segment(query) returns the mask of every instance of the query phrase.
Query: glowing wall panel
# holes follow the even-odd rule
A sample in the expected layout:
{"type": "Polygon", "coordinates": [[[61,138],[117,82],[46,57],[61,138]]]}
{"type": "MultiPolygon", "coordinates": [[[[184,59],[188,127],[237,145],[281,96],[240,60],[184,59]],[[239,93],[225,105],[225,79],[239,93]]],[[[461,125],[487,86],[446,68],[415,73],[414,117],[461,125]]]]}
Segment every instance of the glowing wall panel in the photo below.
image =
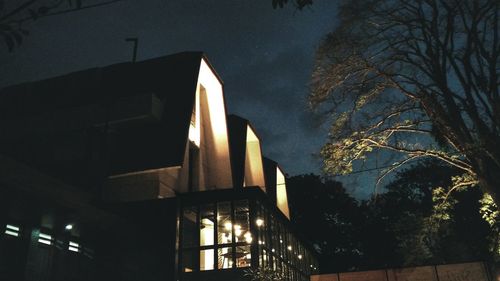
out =
{"type": "Polygon", "coordinates": [[[263,166],[260,142],[258,138],[255,133],[250,126],[247,126],[246,150],[245,161],[245,169],[244,186],[258,186],[265,191],[265,181],[264,177],[263,166]]]}
{"type": "Polygon", "coordinates": [[[277,206],[288,219],[290,219],[288,201],[287,196],[285,179],[284,175],[278,166],[277,171],[276,193],[277,202],[277,206]]]}

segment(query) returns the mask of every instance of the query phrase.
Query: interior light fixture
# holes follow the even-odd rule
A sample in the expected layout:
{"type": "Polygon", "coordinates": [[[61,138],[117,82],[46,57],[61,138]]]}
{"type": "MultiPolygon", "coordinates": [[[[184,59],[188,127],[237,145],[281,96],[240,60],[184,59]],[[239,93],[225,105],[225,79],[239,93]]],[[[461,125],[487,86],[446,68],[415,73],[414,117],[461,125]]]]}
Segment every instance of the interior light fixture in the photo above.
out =
{"type": "Polygon", "coordinates": [[[240,236],[242,233],[241,226],[236,224],[234,225],[235,233],[236,236],[240,236]]]}
{"type": "Polygon", "coordinates": [[[68,224],[65,226],[65,230],[67,230],[68,231],[73,229],[73,224],[68,224]]]}
{"type": "Polygon", "coordinates": [[[248,244],[252,243],[253,238],[252,237],[250,232],[246,232],[244,236],[246,241],[248,244]]]}
{"type": "Polygon", "coordinates": [[[259,228],[260,227],[264,225],[264,220],[260,218],[257,218],[256,220],[256,224],[259,228]]]}

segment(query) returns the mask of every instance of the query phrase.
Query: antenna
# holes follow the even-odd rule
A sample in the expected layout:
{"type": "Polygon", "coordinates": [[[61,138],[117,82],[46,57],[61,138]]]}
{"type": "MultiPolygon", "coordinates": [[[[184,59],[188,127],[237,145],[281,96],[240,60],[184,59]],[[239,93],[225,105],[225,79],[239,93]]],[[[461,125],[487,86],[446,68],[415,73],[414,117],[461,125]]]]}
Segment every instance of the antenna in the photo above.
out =
{"type": "Polygon", "coordinates": [[[138,38],[134,37],[136,38],[126,38],[125,41],[128,42],[133,42],[134,44],[133,51],[132,62],[136,62],[137,56],[138,42],[138,38]]]}

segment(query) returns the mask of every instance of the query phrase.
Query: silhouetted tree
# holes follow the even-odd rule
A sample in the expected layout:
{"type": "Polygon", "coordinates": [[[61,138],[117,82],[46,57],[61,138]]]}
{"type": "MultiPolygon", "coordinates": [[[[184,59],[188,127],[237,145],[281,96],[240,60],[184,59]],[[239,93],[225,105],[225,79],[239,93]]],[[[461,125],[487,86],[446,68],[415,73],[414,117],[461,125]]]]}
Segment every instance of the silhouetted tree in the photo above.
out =
{"type": "Polygon", "coordinates": [[[381,177],[412,160],[429,157],[438,159],[461,170],[463,175],[454,177],[451,189],[478,184],[488,193],[492,195],[496,203],[500,203],[500,124],[499,65],[500,61],[499,0],[347,0],[340,3],[339,26],[325,38],[317,52],[317,58],[312,80],[311,104],[316,110],[326,112],[332,123],[329,142],[322,148],[326,171],[334,174],[351,172],[354,161],[365,159],[373,150],[383,150],[398,154],[392,166],[386,169],[381,177]]]}
{"type": "Polygon", "coordinates": [[[292,219],[296,226],[313,245],[320,254],[320,268],[324,271],[340,271],[352,269],[354,265],[358,264],[361,253],[359,247],[360,242],[357,229],[362,219],[356,200],[347,194],[341,183],[322,179],[316,175],[310,174],[291,177],[287,182],[287,189],[292,219]]]}

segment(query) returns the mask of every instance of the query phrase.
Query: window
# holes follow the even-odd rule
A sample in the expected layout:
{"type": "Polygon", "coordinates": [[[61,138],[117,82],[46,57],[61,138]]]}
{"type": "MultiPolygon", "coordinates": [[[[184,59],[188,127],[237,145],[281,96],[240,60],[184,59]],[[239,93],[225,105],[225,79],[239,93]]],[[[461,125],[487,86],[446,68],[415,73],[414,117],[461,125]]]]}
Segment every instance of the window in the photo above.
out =
{"type": "Polygon", "coordinates": [[[215,218],[214,209],[214,204],[209,204],[207,205],[203,205],[200,210],[200,246],[209,246],[214,245],[215,218]]]}
{"type": "Polygon", "coordinates": [[[195,206],[184,207],[182,211],[181,231],[182,235],[181,240],[181,244],[182,250],[180,255],[181,267],[182,272],[203,271],[217,269],[225,269],[250,266],[251,262],[251,245],[254,239],[250,231],[249,204],[248,200],[241,200],[239,201],[225,201],[200,205],[199,208],[195,206]]]}
{"type": "Polygon", "coordinates": [[[248,201],[245,200],[241,201],[236,201],[234,204],[234,219],[235,221],[233,226],[235,239],[235,242],[245,242],[250,244],[253,240],[252,236],[250,232],[249,223],[249,212],[248,201]]]}
{"type": "Polygon", "coordinates": [[[236,267],[247,267],[251,266],[251,253],[249,244],[244,246],[237,246],[236,249],[236,267]]]}
{"type": "Polygon", "coordinates": [[[233,229],[232,225],[231,206],[231,202],[219,202],[217,205],[217,218],[218,224],[217,228],[218,234],[218,244],[227,244],[232,242],[232,229],[233,229]]]}
{"type": "Polygon", "coordinates": [[[182,260],[182,267],[183,265],[182,271],[185,272],[193,272],[197,267],[196,258],[197,260],[197,255],[195,250],[189,249],[183,251],[182,260]]]}
{"type": "Polygon", "coordinates": [[[204,250],[200,250],[200,271],[209,270],[215,269],[214,268],[214,258],[215,254],[214,253],[214,249],[208,249],[204,250]]]}
{"type": "Polygon", "coordinates": [[[218,269],[223,269],[232,268],[233,266],[233,258],[232,247],[224,247],[218,249],[218,269]]]}
{"type": "Polygon", "coordinates": [[[195,207],[188,207],[183,210],[183,220],[182,218],[183,225],[182,229],[183,247],[187,248],[189,247],[193,247],[197,246],[197,239],[196,235],[197,231],[197,211],[195,207]]]}

